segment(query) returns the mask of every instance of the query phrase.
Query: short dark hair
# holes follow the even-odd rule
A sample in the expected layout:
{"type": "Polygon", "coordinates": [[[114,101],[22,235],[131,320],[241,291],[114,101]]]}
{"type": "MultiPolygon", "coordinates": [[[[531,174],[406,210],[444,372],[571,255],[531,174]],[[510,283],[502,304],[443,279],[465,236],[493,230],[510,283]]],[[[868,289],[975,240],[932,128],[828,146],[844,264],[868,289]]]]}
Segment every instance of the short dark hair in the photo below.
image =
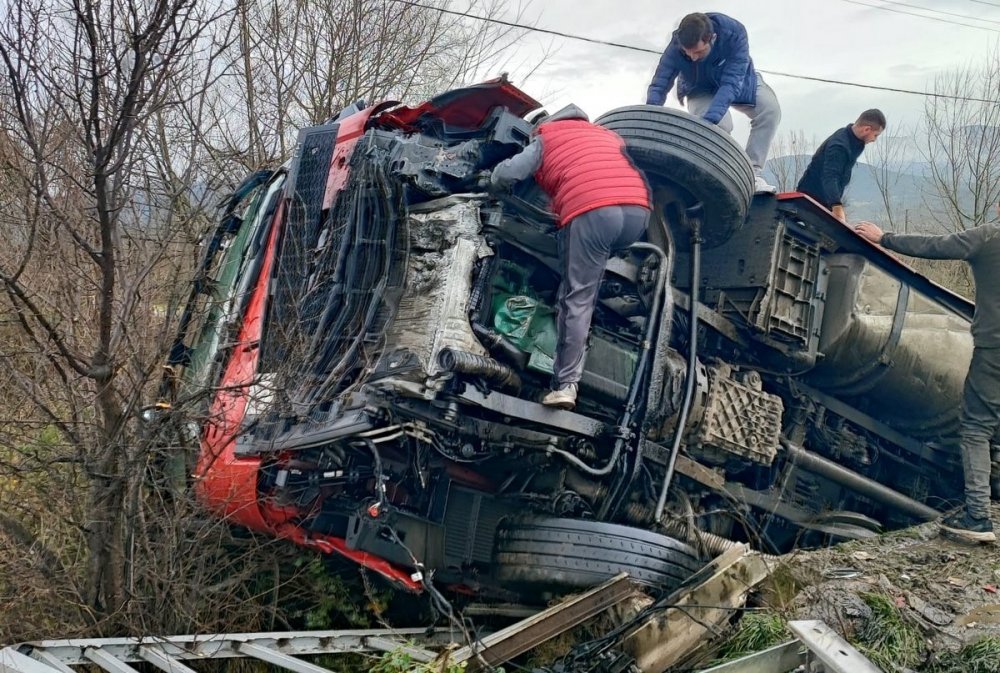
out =
{"type": "Polygon", "coordinates": [[[714,33],[714,29],[710,19],[705,13],[692,13],[687,15],[682,19],[676,32],[677,40],[683,48],[692,48],[702,41],[708,41],[714,33]]]}
{"type": "Polygon", "coordinates": [[[859,125],[867,125],[880,128],[884,130],[886,128],[887,124],[885,115],[878,109],[870,109],[861,113],[855,123],[859,125]]]}

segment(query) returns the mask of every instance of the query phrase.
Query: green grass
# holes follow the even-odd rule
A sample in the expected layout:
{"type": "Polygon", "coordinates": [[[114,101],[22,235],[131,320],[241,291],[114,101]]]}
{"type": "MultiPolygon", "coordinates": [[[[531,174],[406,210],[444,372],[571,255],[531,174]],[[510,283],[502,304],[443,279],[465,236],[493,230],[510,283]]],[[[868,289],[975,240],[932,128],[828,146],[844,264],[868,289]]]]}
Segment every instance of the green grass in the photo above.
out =
{"type": "Polygon", "coordinates": [[[864,655],[883,670],[892,671],[900,667],[915,668],[925,659],[924,641],[919,631],[905,620],[891,597],[880,593],[865,593],[859,595],[872,610],[872,616],[864,622],[855,634],[853,645],[864,655]]]}
{"type": "Polygon", "coordinates": [[[935,664],[931,666],[929,673],[1000,673],[1000,637],[986,637],[968,646],[957,652],[944,653],[935,664]]]}
{"type": "MultiPolygon", "coordinates": [[[[415,662],[406,652],[400,650],[386,653],[376,660],[369,669],[369,673],[464,673],[467,667],[467,662],[446,664],[437,661],[426,663],[415,662]]],[[[492,669],[495,673],[504,673],[504,668],[496,667],[492,669]]]]}
{"type": "Polygon", "coordinates": [[[739,622],[738,631],[722,645],[713,664],[723,663],[753,653],[763,650],[790,639],[786,626],[785,621],[779,614],[766,611],[753,611],[745,613],[739,622]]]}

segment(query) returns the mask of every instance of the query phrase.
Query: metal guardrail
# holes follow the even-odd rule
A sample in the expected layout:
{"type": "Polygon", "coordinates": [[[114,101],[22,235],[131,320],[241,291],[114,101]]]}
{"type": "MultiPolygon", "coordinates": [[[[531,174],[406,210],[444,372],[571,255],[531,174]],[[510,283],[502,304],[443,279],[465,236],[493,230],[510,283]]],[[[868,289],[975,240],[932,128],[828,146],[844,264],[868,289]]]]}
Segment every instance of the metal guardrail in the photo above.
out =
{"type": "Polygon", "coordinates": [[[789,621],[788,626],[797,639],[754,654],[701,671],[701,673],[788,673],[802,666],[810,673],[882,673],[880,669],[867,659],[822,621],[817,620],[789,621]]]}
{"type": "Polygon", "coordinates": [[[540,612],[466,647],[446,649],[441,653],[424,648],[449,645],[461,639],[460,635],[449,630],[405,629],[282,632],[276,633],[218,634],[159,637],[52,640],[24,643],[0,649],[0,673],[78,673],[72,666],[95,666],[107,673],[138,673],[131,663],[147,663],[166,673],[198,673],[189,664],[201,661],[228,658],[254,659],[294,673],[331,673],[327,669],[298,657],[325,654],[404,652],[415,662],[426,663],[441,660],[450,664],[467,664],[469,669],[501,663],[579,624],[621,601],[632,593],[633,587],[627,574],[622,573],[599,586],[540,612]]]}
{"type": "MultiPolygon", "coordinates": [[[[293,673],[331,673],[327,669],[299,657],[326,654],[405,652],[414,663],[438,662],[433,665],[466,665],[470,671],[498,665],[585,621],[632,595],[634,588],[625,572],[601,585],[540,612],[465,647],[454,646],[457,634],[447,629],[393,629],[195,635],[160,637],[52,640],[24,643],[0,649],[0,673],[78,673],[74,666],[96,667],[105,673],[139,673],[131,664],[146,663],[165,673],[198,673],[192,666],[201,661],[234,658],[253,659],[293,673]],[[428,648],[444,648],[439,652],[428,648]]],[[[798,639],[706,670],[701,673],[788,673],[804,665],[808,673],[880,673],[879,669],[821,621],[789,621],[788,627],[798,639]]],[[[652,658],[644,668],[661,670],[657,656],[652,658]]]]}
{"type": "Polygon", "coordinates": [[[425,629],[399,629],[395,630],[360,630],[194,635],[159,637],[52,640],[25,643],[0,649],[0,673],[76,673],[72,666],[95,665],[108,673],[137,673],[130,664],[146,662],[167,673],[196,673],[185,663],[223,658],[251,658],[266,662],[295,673],[330,673],[325,669],[297,657],[305,655],[357,653],[381,653],[405,649],[414,661],[425,662],[435,660],[437,653],[410,644],[417,640],[427,644],[445,645],[454,639],[447,630],[432,635],[425,629]]]}

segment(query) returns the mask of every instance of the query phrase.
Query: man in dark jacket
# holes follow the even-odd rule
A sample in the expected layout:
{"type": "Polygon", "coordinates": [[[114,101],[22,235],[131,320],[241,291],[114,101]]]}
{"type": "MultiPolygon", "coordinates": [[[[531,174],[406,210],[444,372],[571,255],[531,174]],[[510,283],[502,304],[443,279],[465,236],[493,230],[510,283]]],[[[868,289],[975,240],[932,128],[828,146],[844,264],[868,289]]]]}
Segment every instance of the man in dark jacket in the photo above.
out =
{"type": "MultiPolygon", "coordinates": [[[[971,329],[974,343],[973,357],[965,381],[963,394],[960,439],[965,485],[966,506],[963,511],[945,519],[941,525],[943,531],[972,542],[995,542],[996,538],[990,516],[991,440],[1000,428],[1000,221],[947,235],[927,235],[884,233],[874,224],[863,222],[855,226],[855,231],[869,241],[905,255],[930,259],[962,259],[970,264],[975,283],[975,311],[971,329]]],[[[1000,218],[1000,204],[996,211],[1000,218]]]]}
{"type": "Polygon", "coordinates": [[[797,191],[807,194],[832,211],[835,216],[843,222],[847,222],[843,204],[843,194],[851,178],[853,168],[867,144],[873,143],[886,127],[886,118],[879,109],[870,109],[863,112],[855,122],[837,130],[821,144],[812,158],[797,186],[797,191]]]}
{"type": "Polygon", "coordinates": [[[763,168],[781,117],[780,105],[773,91],[755,70],[750,56],[746,28],[738,21],[720,13],[692,13],[683,18],[660,59],[647,92],[646,105],[662,105],[677,79],[677,96],[682,103],[686,103],[689,112],[732,133],[733,123],[729,108],[733,107],[750,118],[751,126],[746,151],[754,167],[756,191],[773,193],[776,189],[762,177],[763,168]]]}
{"type": "Polygon", "coordinates": [[[582,375],[587,340],[602,274],[612,252],[624,249],[639,240],[647,228],[651,205],[650,192],[644,177],[633,165],[625,152],[624,141],[614,132],[589,122],[585,113],[573,104],[540,121],[536,127],[531,141],[520,153],[496,165],[490,177],[493,187],[503,189],[515,182],[532,176],[551,199],[551,206],[557,217],[559,252],[562,277],[558,292],[557,346],[554,360],[552,389],[541,402],[545,405],[567,409],[575,407],[578,384],[582,375]]]}

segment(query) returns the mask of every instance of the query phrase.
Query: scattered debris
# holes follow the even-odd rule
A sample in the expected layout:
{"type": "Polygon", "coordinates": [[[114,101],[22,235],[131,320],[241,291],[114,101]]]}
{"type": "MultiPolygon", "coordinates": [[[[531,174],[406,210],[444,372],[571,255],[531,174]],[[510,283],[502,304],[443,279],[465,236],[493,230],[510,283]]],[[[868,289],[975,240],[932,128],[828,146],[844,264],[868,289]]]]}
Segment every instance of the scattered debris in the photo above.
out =
{"type": "MultiPolygon", "coordinates": [[[[659,672],[698,656],[704,657],[709,646],[724,629],[736,610],[744,605],[750,592],[770,574],[769,563],[766,558],[742,545],[737,545],[715,560],[699,577],[706,577],[703,581],[679,592],[671,597],[667,607],[631,631],[624,639],[623,650],[634,657],[640,670],[646,673],[659,672]]],[[[652,599],[628,606],[637,613],[653,603],[652,599]]],[[[627,613],[620,616],[625,620],[633,617],[627,613]]]]}
{"type": "Polygon", "coordinates": [[[937,525],[929,524],[824,549],[785,555],[752,603],[782,617],[785,622],[808,619],[823,620],[873,662],[888,671],[910,670],[923,673],[1000,672],[1000,657],[987,658],[1000,644],[1000,559],[994,546],[967,546],[938,536],[937,525]]]}

